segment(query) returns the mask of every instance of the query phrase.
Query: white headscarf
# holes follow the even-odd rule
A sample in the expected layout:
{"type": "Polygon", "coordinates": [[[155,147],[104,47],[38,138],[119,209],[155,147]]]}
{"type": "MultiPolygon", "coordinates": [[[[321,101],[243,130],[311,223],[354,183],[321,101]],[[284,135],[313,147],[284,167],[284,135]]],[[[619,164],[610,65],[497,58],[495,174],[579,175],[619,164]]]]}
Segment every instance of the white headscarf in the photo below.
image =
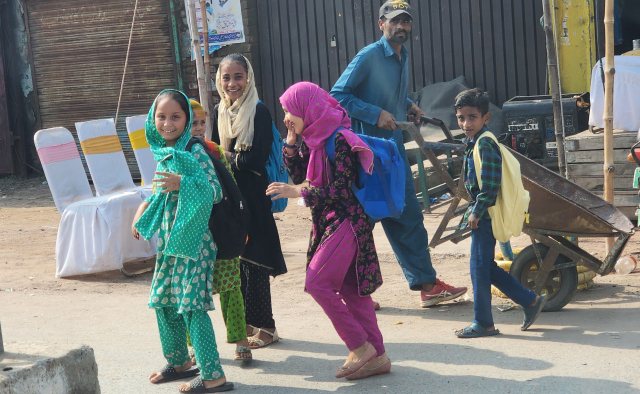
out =
{"type": "Polygon", "coordinates": [[[255,85],[255,80],[253,70],[249,61],[245,58],[248,67],[247,80],[247,85],[241,97],[232,104],[222,88],[221,73],[221,67],[218,68],[216,76],[216,88],[222,100],[218,108],[218,131],[221,145],[225,150],[230,151],[231,149],[230,145],[232,140],[237,138],[234,150],[238,152],[251,149],[254,135],[254,119],[256,111],[256,106],[259,100],[257,91],[255,85]]]}

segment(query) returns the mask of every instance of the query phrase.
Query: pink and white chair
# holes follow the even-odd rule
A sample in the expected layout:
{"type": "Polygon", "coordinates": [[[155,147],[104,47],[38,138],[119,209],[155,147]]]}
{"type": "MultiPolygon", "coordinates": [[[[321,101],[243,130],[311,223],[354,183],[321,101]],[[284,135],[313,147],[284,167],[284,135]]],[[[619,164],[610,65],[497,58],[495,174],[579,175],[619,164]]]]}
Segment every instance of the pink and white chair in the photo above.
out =
{"type": "Polygon", "coordinates": [[[63,128],[54,128],[38,131],[34,137],[34,141],[57,207],[62,215],[58,230],[56,245],[56,277],[61,277],[86,274],[118,269],[122,269],[124,262],[146,259],[155,256],[157,250],[155,241],[135,240],[131,233],[131,225],[137,209],[143,200],[138,191],[133,190],[93,197],[76,145],[70,132],[63,128]]]}
{"type": "Polygon", "coordinates": [[[34,139],[35,145],[57,209],[62,214],[66,207],[74,202],[94,197],[85,173],[75,141],[71,133],[66,128],[58,127],[39,131],[35,134],[34,139]]]}

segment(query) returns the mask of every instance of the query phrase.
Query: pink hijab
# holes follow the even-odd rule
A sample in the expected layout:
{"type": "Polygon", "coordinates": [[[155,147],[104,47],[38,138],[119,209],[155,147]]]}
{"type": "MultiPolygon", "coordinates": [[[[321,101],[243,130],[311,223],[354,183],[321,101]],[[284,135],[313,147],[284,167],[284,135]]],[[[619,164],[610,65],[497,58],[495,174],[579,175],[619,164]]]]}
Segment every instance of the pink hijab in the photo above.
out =
{"type": "Polygon", "coordinates": [[[351,122],[346,112],[332,96],[317,85],[309,82],[299,82],[288,88],[279,99],[284,109],[293,115],[303,119],[305,128],[302,134],[302,139],[310,150],[310,158],[307,171],[307,178],[310,182],[311,186],[318,187],[326,186],[333,181],[327,153],[325,149],[325,140],[330,137],[338,127],[344,127],[340,132],[351,147],[352,152],[357,153],[359,161],[367,173],[371,174],[373,167],[373,151],[350,129],[351,122]]]}

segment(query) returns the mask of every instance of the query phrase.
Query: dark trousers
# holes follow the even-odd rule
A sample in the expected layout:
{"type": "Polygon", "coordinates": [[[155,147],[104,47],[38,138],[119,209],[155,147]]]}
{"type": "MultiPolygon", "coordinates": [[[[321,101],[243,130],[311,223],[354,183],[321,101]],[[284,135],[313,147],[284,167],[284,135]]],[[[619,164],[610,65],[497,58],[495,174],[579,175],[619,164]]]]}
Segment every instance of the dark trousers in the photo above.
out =
{"type": "MultiPolygon", "coordinates": [[[[399,218],[386,218],[381,221],[382,226],[412,291],[413,290],[420,290],[423,284],[436,283],[436,272],[432,265],[428,244],[428,235],[423,223],[424,219],[421,207],[417,198],[411,170],[403,143],[398,144],[399,151],[405,163],[405,206],[403,212],[399,218]]],[[[402,130],[397,130],[393,132],[394,141],[402,141],[402,130]]],[[[373,135],[382,138],[388,138],[387,136],[373,135]]]]}
{"type": "Polygon", "coordinates": [[[275,328],[275,323],[272,312],[269,274],[268,269],[245,261],[241,260],[241,288],[244,301],[246,324],[261,328],[275,328]]]}
{"type": "Polygon", "coordinates": [[[536,299],[536,294],[530,290],[526,289],[512,276],[495,263],[495,252],[496,240],[493,234],[491,220],[481,219],[478,225],[478,229],[472,230],[472,236],[470,264],[470,269],[474,298],[474,322],[486,328],[494,325],[491,309],[491,288],[492,284],[512,300],[522,306],[528,306],[536,299]]]}

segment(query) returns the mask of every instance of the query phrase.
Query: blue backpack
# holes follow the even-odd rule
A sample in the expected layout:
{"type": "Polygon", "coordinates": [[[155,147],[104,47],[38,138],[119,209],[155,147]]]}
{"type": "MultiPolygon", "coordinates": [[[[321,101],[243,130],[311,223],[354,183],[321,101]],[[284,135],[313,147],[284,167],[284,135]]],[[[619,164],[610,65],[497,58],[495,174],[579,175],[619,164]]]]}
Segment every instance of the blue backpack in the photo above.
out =
{"type": "MultiPolygon", "coordinates": [[[[277,182],[288,183],[288,175],[284,161],[283,153],[283,140],[273,121],[272,123],[273,141],[271,146],[271,150],[266,167],[269,183],[277,182]]],[[[273,200],[271,210],[274,213],[283,212],[286,208],[288,200],[289,199],[283,198],[281,199],[273,200]]]]}
{"type": "MultiPolygon", "coordinates": [[[[367,174],[363,166],[359,165],[358,179],[357,184],[352,184],[352,190],[368,216],[375,221],[390,217],[396,218],[400,216],[405,206],[405,164],[395,143],[389,140],[358,134],[373,152],[374,156],[372,175],[367,174]]],[[[335,162],[335,141],[336,133],[344,128],[340,127],[325,141],[325,148],[331,162],[335,162]]]]}

